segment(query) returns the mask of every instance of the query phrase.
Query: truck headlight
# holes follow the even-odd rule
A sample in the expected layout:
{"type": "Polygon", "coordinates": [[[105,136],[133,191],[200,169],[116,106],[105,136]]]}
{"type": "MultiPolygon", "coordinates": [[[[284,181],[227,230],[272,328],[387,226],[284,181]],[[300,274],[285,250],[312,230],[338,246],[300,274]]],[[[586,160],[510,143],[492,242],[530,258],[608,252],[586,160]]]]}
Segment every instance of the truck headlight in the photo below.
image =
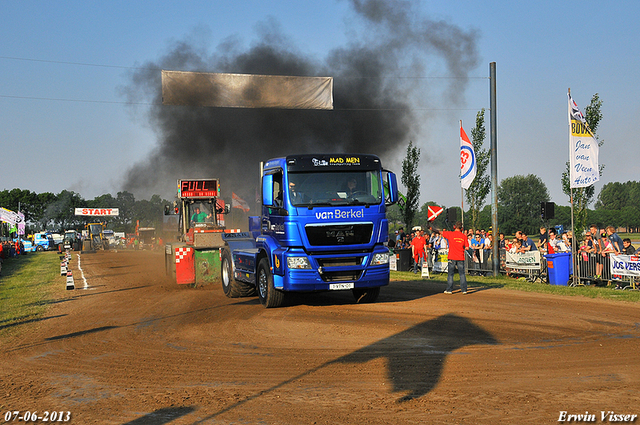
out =
{"type": "Polygon", "coordinates": [[[301,256],[303,257],[287,257],[287,264],[289,269],[311,269],[311,266],[307,257],[305,256],[301,256]]]}
{"type": "Polygon", "coordinates": [[[389,262],[389,253],[375,253],[372,258],[371,265],[375,265],[388,264],[389,262]]]}

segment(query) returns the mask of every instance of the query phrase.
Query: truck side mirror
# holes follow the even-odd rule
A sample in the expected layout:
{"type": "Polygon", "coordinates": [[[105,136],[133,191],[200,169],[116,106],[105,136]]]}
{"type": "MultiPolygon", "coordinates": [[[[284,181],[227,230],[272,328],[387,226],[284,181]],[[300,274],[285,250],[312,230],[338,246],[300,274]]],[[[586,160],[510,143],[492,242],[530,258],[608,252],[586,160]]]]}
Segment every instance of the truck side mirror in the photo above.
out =
{"type": "Polygon", "coordinates": [[[273,175],[269,174],[270,175],[264,175],[262,179],[262,204],[266,206],[273,206],[273,175]]]}
{"type": "Polygon", "coordinates": [[[387,172],[387,184],[385,188],[386,190],[388,187],[387,201],[387,205],[391,205],[398,202],[398,188],[396,176],[393,172],[387,172]]]}

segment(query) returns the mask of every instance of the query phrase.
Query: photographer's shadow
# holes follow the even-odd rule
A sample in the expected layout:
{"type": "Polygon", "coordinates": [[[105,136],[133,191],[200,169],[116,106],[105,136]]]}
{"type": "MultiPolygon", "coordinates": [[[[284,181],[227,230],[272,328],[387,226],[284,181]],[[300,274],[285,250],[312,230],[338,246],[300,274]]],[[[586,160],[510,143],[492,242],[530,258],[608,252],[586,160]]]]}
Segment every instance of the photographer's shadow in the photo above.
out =
{"type": "Polygon", "coordinates": [[[446,357],[454,351],[466,346],[482,344],[496,345],[498,341],[489,333],[466,318],[451,313],[432,320],[418,324],[411,328],[382,340],[335,360],[334,363],[363,363],[379,358],[387,358],[387,376],[392,385],[393,392],[408,393],[398,401],[406,401],[423,396],[433,389],[439,382],[446,357]]]}

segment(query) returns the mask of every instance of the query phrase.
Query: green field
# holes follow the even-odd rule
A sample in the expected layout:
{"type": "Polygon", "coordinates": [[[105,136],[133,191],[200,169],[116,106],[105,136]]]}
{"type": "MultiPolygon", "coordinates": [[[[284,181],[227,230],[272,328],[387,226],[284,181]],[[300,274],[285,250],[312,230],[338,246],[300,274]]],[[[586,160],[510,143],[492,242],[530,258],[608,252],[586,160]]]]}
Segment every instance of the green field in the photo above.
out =
{"type": "Polygon", "coordinates": [[[0,278],[0,335],[13,334],[21,324],[41,320],[49,303],[54,299],[59,298],[66,289],[66,278],[60,275],[60,261],[58,252],[45,252],[41,253],[30,253],[14,259],[8,259],[4,261],[0,278]]]}

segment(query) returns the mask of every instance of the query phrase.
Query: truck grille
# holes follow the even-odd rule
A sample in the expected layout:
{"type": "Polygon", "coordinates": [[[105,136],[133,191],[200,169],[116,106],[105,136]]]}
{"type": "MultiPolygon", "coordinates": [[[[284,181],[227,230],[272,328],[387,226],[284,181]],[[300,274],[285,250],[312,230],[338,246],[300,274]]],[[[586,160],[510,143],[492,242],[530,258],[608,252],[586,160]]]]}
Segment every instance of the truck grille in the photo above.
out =
{"type": "Polygon", "coordinates": [[[308,225],[305,228],[306,234],[310,244],[314,246],[349,245],[366,244],[370,242],[372,235],[373,227],[373,223],[365,223],[361,224],[329,225],[314,226],[308,225]]]}
{"type": "Polygon", "coordinates": [[[362,271],[338,271],[336,272],[325,272],[321,274],[321,277],[324,282],[349,281],[357,281],[362,276],[362,271]]]}
{"type": "Polygon", "coordinates": [[[352,266],[361,266],[364,258],[362,255],[357,257],[351,257],[329,258],[318,258],[316,259],[320,267],[329,267],[352,266]]]}

